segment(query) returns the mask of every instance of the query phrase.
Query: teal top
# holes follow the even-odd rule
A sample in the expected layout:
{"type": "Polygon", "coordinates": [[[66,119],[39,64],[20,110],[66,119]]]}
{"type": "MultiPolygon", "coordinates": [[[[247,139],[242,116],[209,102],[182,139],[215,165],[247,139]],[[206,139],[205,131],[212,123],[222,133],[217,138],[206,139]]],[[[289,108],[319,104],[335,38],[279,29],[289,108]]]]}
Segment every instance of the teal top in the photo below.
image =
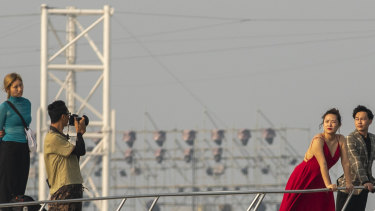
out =
{"type": "MultiPolygon", "coordinates": [[[[11,141],[23,143],[28,143],[25,135],[24,126],[22,121],[18,114],[12,109],[7,102],[3,102],[0,106],[0,130],[4,130],[5,134],[1,141],[11,141]]],[[[13,104],[18,110],[25,120],[27,125],[29,125],[32,119],[31,116],[31,104],[29,100],[25,98],[21,97],[10,97],[8,100],[13,103],[13,104]]]]}

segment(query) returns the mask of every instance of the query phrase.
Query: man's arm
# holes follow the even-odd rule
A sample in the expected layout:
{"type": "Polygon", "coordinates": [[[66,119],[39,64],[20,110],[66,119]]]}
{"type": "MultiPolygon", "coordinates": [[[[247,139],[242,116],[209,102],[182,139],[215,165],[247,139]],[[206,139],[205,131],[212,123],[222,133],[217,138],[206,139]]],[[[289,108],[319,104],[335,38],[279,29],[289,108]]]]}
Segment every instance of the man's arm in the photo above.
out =
{"type": "Polygon", "coordinates": [[[81,156],[85,155],[86,151],[85,147],[85,143],[82,136],[82,133],[77,133],[77,136],[76,145],[72,153],[73,154],[78,155],[76,156],[81,156]]]}
{"type": "Polygon", "coordinates": [[[344,136],[340,135],[339,143],[341,156],[341,163],[344,171],[345,179],[345,184],[347,191],[351,191],[353,188],[352,180],[350,172],[350,164],[349,159],[347,153],[348,150],[347,149],[346,139],[344,136]]]}
{"type": "Polygon", "coordinates": [[[86,129],[85,120],[83,116],[79,123],[75,117],[75,126],[77,134],[76,146],[75,147],[72,153],[77,155],[78,157],[81,156],[85,155],[86,151],[85,147],[85,143],[82,136],[86,131],[86,129]]]}
{"type": "Polygon", "coordinates": [[[359,147],[357,146],[356,141],[354,136],[349,136],[347,137],[347,141],[348,155],[350,160],[351,166],[351,167],[359,179],[361,184],[364,184],[369,181],[369,179],[367,175],[367,172],[363,165],[359,151],[359,147]]]}

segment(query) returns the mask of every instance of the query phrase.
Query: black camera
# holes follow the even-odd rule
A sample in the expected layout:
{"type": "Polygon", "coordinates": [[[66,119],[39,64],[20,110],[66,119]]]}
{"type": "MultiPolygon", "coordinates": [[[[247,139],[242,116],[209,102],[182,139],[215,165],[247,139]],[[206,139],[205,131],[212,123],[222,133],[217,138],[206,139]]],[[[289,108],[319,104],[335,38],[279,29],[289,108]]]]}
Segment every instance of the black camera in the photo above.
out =
{"type": "MultiPolygon", "coordinates": [[[[69,125],[74,126],[75,117],[77,120],[78,121],[79,121],[83,118],[81,117],[80,117],[76,114],[71,114],[69,117],[69,125]]],[[[85,120],[85,125],[87,126],[89,123],[89,118],[85,115],[83,115],[83,116],[85,120]]]]}

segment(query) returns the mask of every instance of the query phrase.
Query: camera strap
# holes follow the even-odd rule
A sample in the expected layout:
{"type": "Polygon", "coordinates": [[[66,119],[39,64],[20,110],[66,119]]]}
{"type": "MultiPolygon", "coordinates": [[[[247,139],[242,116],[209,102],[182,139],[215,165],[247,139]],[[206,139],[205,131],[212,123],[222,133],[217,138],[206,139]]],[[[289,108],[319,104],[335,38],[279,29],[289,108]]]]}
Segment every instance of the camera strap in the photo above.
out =
{"type": "Polygon", "coordinates": [[[23,123],[25,129],[28,129],[28,127],[26,123],[26,122],[23,117],[18,110],[14,105],[13,103],[12,103],[8,100],[6,101],[9,105],[18,115],[21,119],[23,123]]]}

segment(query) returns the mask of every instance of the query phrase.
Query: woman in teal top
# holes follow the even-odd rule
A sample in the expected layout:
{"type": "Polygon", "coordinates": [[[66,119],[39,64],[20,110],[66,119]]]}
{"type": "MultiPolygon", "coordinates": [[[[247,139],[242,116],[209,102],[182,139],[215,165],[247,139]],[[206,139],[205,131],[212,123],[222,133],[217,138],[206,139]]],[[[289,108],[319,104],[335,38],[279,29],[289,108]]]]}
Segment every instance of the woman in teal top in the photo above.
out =
{"type": "MultiPolygon", "coordinates": [[[[11,108],[7,102],[3,102],[0,106],[0,127],[2,139],[0,143],[0,203],[5,203],[10,201],[12,197],[19,195],[24,195],[26,188],[30,165],[30,155],[27,140],[25,135],[23,122],[16,112],[11,108]]],[[[8,99],[17,109],[23,117],[28,125],[31,123],[31,104],[29,100],[22,97],[23,93],[23,82],[21,76],[16,73],[10,73],[4,77],[4,89],[8,95],[8,99]]]]}

